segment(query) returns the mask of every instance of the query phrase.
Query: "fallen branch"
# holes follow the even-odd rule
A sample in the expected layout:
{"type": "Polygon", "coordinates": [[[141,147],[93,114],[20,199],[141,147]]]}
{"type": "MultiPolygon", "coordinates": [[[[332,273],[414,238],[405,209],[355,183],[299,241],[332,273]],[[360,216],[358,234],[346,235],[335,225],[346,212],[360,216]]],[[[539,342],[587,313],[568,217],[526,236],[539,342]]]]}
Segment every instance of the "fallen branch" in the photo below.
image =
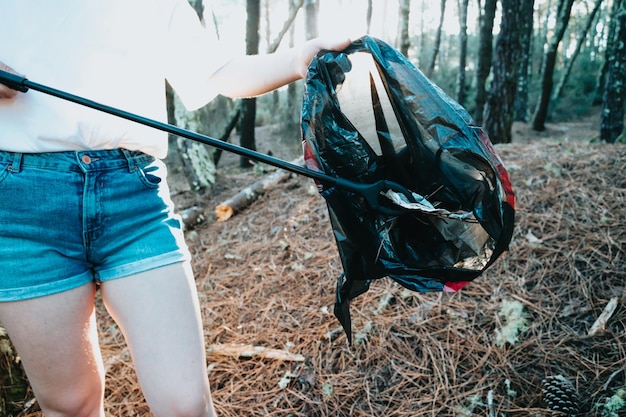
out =
{"type": "Polygon", "coordinates": [[[260,346],[233,344],[225,345],[213,344],[208,347],[207,352],[210,355],[226,356],[240,358],[249,358],[258,357],[266,359],[272,359],[286,361],[304,362],[305,358],[303,355],[293,353],[283,350],[262,347],[260,346]]]}
{"type": "Polygon", "coordinates": [[[205,220],[204,211],[203,207],[193,206],[188,208],[181,211],[180,214],[184,224],[185,230],[191,230],[195,228],[199,224],[205,220]]]}
{"type": "MultiPolygon", "coordinates": [[[[291,173],[282,169],[278,169],[260,180],[246,187],[230,198],[216,206],[215,213],[217,221],[225,221],[232,217],[235,213],[240,212],[268,190],[290,177],[291,173]]],[[[290,163],[303,166],[303,156],[290,163]]]]}

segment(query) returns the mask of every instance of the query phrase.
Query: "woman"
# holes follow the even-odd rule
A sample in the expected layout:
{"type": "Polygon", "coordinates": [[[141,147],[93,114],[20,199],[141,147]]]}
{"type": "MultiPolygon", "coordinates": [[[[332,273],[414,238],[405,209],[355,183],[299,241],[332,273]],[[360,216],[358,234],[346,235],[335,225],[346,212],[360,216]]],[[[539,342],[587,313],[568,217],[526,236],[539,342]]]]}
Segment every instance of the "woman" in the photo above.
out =
{"type": "MultiPolygon", "coordinates": [[[[0,84],[0,304],[0,323],[5,327],[23,363],[36,398],[46,416],[103,416],[104,370],[99,348],[94,309],[95,292],[99,286],[104,304],[121,329],[128,344],[145,397],[155,416],[215,416],[206,373],[205,351],[197,295],[179,218],[173,211],[161,158],[167,154],[166,134],[36,92],[22,94],[0,84]]],[[[0,70],[20,73],[38,82],[151,118],[165,120],[164,79],[168,80],[189,110],[200,107],[219,94],[234,97],[257,96],[303,77],[311,58],[322,49],[343,49],[350,41],[314,39],[297,48],[269,55],[232,57],[205,31],[187,0],[67,0],[48,2],[22,0],[18,2],[0,1],[0,40],[0,70]]]]}

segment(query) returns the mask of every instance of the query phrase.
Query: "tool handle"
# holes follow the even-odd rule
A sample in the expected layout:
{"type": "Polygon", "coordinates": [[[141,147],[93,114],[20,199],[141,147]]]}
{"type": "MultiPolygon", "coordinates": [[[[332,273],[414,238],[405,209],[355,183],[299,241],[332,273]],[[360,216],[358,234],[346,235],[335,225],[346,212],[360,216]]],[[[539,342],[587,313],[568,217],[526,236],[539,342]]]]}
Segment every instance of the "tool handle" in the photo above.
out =
{"type": "Polygon", "coordinates": [[[399,215],[407,211],[403,208],[393,207],[380,200],[382,191],[390,189],[403,194],[411,201],[413,197],[410,191],[401,185],[390,181],[382,180],[371,184],[355,182],[304,167],[267,155],[207,136],[109,106],[28,80],[27,78],[0,70],[0,83],[4,84],[13,89],[24,92],[30,89],[97,110],[172,134],[227,151],[298,174],[317,180],[329,186],[335,186],[362,196],[372,209],[391,215],[399,215]]]}
{"type": "Polygon", "coordinates": [[[29,88],[24,84],[27,80],[25,77],[5,71],[0,70],[0,83],[1,83],[12,89],[23,92],[27,92],[29,88]]]}

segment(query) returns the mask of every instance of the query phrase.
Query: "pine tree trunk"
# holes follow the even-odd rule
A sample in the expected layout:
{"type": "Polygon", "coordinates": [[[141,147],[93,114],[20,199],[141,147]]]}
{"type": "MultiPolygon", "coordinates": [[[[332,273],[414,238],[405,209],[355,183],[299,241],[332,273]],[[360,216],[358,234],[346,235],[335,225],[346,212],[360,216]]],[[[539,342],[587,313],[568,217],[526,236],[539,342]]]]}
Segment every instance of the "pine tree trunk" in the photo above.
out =
{"type": "Polygon", "coordinates": [[[497,0],[486,0],[481,18],[480,25],[479,43],[478,60],[476,74],[476,91],[474,120],[477,125],[483,125],[483,114],[485,103],[487,98],[486,81],[489,75],[491,69],[493,50],[493,28],[496,11],[497,0]]]}
{"type": "Polygon", "coordinates": [[[553,88],[553,75],[556,62],[558,49],[568,24],[574,0],[559,0],[556,26],[554,35],[549,43],[545,56],[544,64],[542,72],[542,84],[540,98],[533,119],[533,129],[537,131],[541,131],[545,130],[545,123],[547,119],[550,101],[553,88]]]}
{"type": "Polygon", "coordinates": [[[440,18],[435,40],[434,44],[432,57],[426,74],[428,78],[432,78],[433,73],[436,66],[438,56],[440,48],[445,12],[446,0],[441,0],[440,5],[440,18]]]}
{"type": "MultiPolygon", "coordinates": [[[[246,52],[248,55],[259,54],[259,49],[260,7],[260,0],[247,0],[246,42],[246,52]]],[[[243,99],[240,145],[246,149],[256,150],[255,132],[256,110],[256,98],[243,99]]],[[[240,167],[245,168],[253,166],[251,162],[246,156],[241,156],[240,161],[240,167]]]]}
{"type": "Polygon", "coordinates": [[[587,19],[585,26],[579,35],[575,49],[571,57],[568,61],[562,77],[561,78],[555,89],[554,98],[557,99],[561,97],[563,89],[571,72],[573,65],[577,57],[581,50],[582,46],[585,42],[588,33],[594,21],[603,0],[596,0],[593,8],[587,19]]]}
{"type": "MultiPolygon", "coordinates": [[[[521,55],[521,59],[518,71],[518,80],[516,97],[514,105],[514,120],[526,122],[528,119],[528,90],[530,79],[530,68],[531,42],[533,31],[533,19],[528,19],[519,23],[525,25],[522,39],[521,40],[522,48],[525,52],[521,55]]],[[[529,13],[534,13],[532,7],[530,7],[529,13]]]]}
{"type": "Polygon", "coordinates": [[[409,33],[410,0],[400,0],[399,5],[398,32],[397,42],[398,49],[404,56],[408,57],[408,51],[410,46],[409,33]]]}
{"type": "Polygon", "coordinates": [[[624,101],[626,94],[625,84],[626,82],[626,0],[614,0],[614,4],[611,19],[615,20],[615,33],[612,44],[612,48],[607,51],[607,59],[608,65],[602,105],[600,137],[604,141],[608,143],[614,143],[623,132],[624,124],[624,101]]]}
{"type": "Polygon", "coordinates": [[[496,51],[493,63],[493,81],[488,96],[484,116],[484,126],[493,143],[510,143],[514,109],[514,105],[517,88],[517,76],[522,56],[526,51],[522,42],[526,27],[524,22],[532,22],[533,15],[532,13],[534,0],[520,2],[516,0],[502,0],[502,18],[499,35],[496,44],[496,51]]]}
{"type": "MultiPolygon", "coordinates": [[[[189,140],[177,138],[170,134],[170,155],[177,156],[171,160],[181,161],[183,173],[191,189],[199,193],[203,193],[212,187],[216,180],[216,169],[211,152],[211,148],[205,145],[193,142],[189,140]]],[[[200,112],[193,113],[187,112],[182,104],[177,99],[169,85],[166,85],[166,98],[168,119],[168,123],[187,129],[202,133],[204,133],[202,124],[198,122],[200,112]]],[[[201,20],[203,16],[204,8],[202,0],[189,0],[189,2],[196,12],[201,20]]]]}
{"type": "MultiPolygon", "coordinates": [[[[606,78],[608,71],[608,60],[605,58],[602,67],[599,74],[595,93],[592,101],[592,105],[597,106],[602,104],[603,97],[606,78]]],[[[615,37],[616,25],[615,19],[610,18],[613,16],[613,12],[611,11],[608,21],[608,25],[604,25],[603,26],[603,31],[607,30],[606,31],[606,51],[610,51],[613,47],[613,41],[615,37]],[[605,26],[609,27],[605,29],[605,26]]],[[[618,3],[613,1],[612,11],[618,3]]],[[[606,52],[605,53],[606,58],[606,52]]]]}
{"type": "MultiPolygon", "coordinates": [[[[300,106],[297,95],[296,83],[290,83],[287,87],[287,95],[286,102],[287,115],[286,128],[290,130],[296,130],[297,129],[301,113],[300,106]]],[[[291,25],[288,36],[289,40],[289,46],[293,47],[295,43],[295,30],[294,25],[291,25]]],[[[300,3],[302,5],[302,0],[290,0],[290,14],[296,9],[296,3],[300,3]]],[[[297,6],[299,10],[301,6],[297,6]]]]}
{"type": "Polygon", "coordinates": [[[305,31],[306,39],[310,39],[314,38],[318,36],[318,31],[319,27],[318,22],[319,0],[305,0],[304,6],[305,8],[305,31]]]}
{"type": "Polygon", "coordinates": [[[538,12],[537,26],[539,27],[539,23],[543,22],[543,25],[541,27],[541,31],[538,37],[540,39],[538,43],[540,50],[539,57],[539,61],[537,65],[538,71],[539,71],[543,68],[545,55],[544,50],[544,45],[548,45],[548,38],[549,24],[552,19],[550,15],[552,7],[552,0],[547,0],[547,4],[545,7],[546,12],[544,17],[538,12]]]}
{"type": "Polygon", "coordinates": [[[466,83],[466,68],[467,46],[467,13],[469,0],[459,0],[459,22],[460,26],[459,41],[459,66],[456,83],[457,89],[457,101],[462,107],[465,103],[466,91],[465,93],[466,83]]]}
{"type": "Polygon", "coordinates": [[[366,22],[366,34],[369,34],[371,30],[371,24],[373,13],[373,0],[369,0],[367,1],[366,22]]]}
{"type": "Polygon", "coordinates": [[[426,33],[425,26],[425,18],[424,20],[426,5],[426,0],[421,0],[421,7],[419,15],[419,33],[417,47],[417,60],[421,67],[421,63],[426,61],[425,55],[423,56],[425,49],[425,37],[426,39],[425,31],[426,33]]]}

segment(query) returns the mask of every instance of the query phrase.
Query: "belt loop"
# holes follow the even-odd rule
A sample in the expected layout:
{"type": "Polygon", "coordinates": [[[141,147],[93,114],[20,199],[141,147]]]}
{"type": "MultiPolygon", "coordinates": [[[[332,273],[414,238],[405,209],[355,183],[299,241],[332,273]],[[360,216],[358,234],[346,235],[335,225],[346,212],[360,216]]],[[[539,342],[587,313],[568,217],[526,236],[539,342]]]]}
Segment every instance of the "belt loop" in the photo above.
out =
{"type": "Polygon", "coordinates": [[[10,171],[14,173],[18,173],[21,171],[23,155],[22,153],[16,152],[17,153],[13,153],[13,160],[9,169],[10,171]]]}
{"type": "Polygon", "coordinates": [[[135,161],[130,152],[126,149],[121,149],[122,152],[127,161],[129,170],[130,173],[134,172],[137,168],[135,161]]]}

